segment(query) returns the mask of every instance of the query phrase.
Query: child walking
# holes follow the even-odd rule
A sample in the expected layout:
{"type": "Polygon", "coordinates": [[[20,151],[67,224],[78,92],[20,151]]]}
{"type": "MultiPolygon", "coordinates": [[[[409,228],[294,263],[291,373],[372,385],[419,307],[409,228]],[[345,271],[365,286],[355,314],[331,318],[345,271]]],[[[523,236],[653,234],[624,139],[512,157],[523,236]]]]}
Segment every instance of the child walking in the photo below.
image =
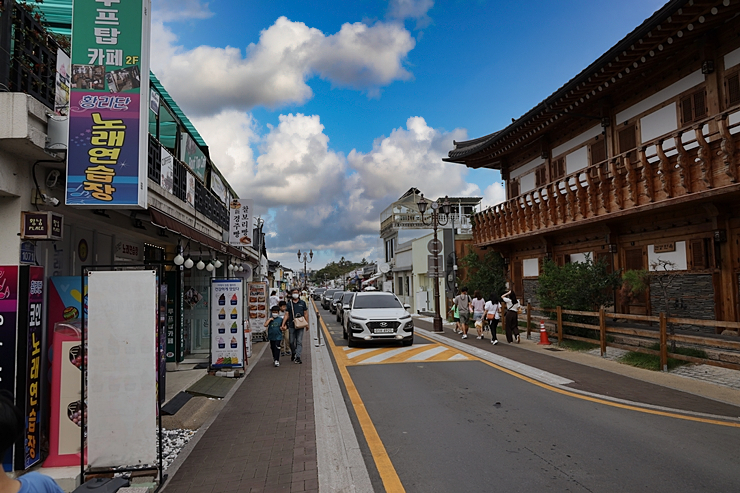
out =
{"type": "Polygon", "coordinates": [[[264,325],[268,328],[267,333],[267,337],[269,341],[275,367],[279,367],[280,365],[279,361],[281,352],[280,349],[280,345],[283,338],[283,334],[281,328],[283,321],[283,317],[280,316],[280,308],[276,305],[271,307],[271,317],[267,319],[264,325]]]}

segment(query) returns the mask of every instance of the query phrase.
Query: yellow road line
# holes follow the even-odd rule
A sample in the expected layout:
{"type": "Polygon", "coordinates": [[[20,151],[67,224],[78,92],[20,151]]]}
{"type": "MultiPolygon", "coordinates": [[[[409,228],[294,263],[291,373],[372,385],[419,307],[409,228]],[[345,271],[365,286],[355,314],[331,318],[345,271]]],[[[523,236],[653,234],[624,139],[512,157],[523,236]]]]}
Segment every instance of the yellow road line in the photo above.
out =
{"type": "Polygon", "coordinates": [[[328,343],[335,357],[339,371],[356,414],[367,443],[374,460],[385,489],[386,493],[401,493],[405,490],[384,446],[364,404],[347,370],[346,357],[338,357],[343,351],[337,351],[333,340],[328,334],[328,330],[322,317],[321,322],[328,343]]]}
{"type": "MultiPolygon", "coordinates": [[[[640,407],[632,405],[614,402],[600,398],[584,395],[543,383],[478,357],[472,354],[468,354],[471,360],[477,360],[494,368],[515,377],[545,389],[564,395],[580,399],[613,407],[649,414],[668,417],[690,421],[717,425],[736,428],[740,428],[740,423],[680,414],[672,412],[640,407]]],[[[433,342],[457,351],[455,348],[420,334],[415,334],[433,342]]]]}

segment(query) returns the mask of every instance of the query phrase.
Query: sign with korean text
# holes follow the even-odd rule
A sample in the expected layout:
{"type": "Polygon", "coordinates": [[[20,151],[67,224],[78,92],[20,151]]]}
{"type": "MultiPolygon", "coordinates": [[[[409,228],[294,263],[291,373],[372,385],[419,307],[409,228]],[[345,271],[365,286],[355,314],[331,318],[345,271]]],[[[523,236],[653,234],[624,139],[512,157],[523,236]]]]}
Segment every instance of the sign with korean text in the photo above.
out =
{"type": "Polygon", "coordinates": [[[194,139],[187,133],[183,132],[181,138],[181,159],[188,167],[201,181],[205,181],[205,175],[207,159],[205,155],[200,149],[194,139]]]}
{"type": "MultiPolygon", "coordinates": [[[[16,368],[16,352],[18,296],[18,266],[11,265],[9,266],[0,266],[0,363],[0,390],[8,393],[12,396],[15,392],[16,368]]],[[[5,470],[13,470],[13,454],[9,453],[1,458],[5,470]]]]}
{"type": "Polygon", "coordinates": [[[665,242],[667,243],[655,244],[654,247],[654,251],[656,254],[659,253],[664,253],[675,252],[676,250],[675,242],[665,242]]]}
{"type": "Polygon", "coordinates": [[[442,256],[438,255],[428,255],[428,266],[427,277],[443,277],[442,273],[443,261],[442,256]]]}
{"type": "Polygon", "coordinates": [[[229,220],[229,244],[233,246],[247,246],[252,245],[252,225],[253,203],[253,199],[232,199],[229,204],[230,219],[229,220]]]}
{"type": "Polygon", "coordinates": [[[211,279],[211,286],[211,367],[218,368],[243,367],[244,337],[243,281],[239,279],[211,279]]]}
{"type": "Polygon", "coordinates": [[[63,229],[63,215],[48,211],[41,211],[33,212],[23,211],[21,215],[21,239],[28,240],[61,240],[63,229]]]}
{"type": "Polygon", "coordinates": [[[41,368],[42,319],[44,295],[44,267],[30,266],[28,270],[28,276],[24,276],[24,290],[28,292],[27,301],[26,360],[25,413],[26,417],[24,441],[24,469],[29,468],[41,460],[41,426],[39,420],[42,387],[40,379],[41,368]]]}
{"type": "Polygon", "coordinates": [[[147,166],[149,103],[149,49],[151,0],[73,0],[70,110],[66,200],[66,205],[89,206],[102,208],[139,206],[147,208],[147,166]]]}
{"type": "Polygon", "coordinates": [[[125,240],[121,240],[116,243],[115,252],[115,257],[120,258],[134,260],[143,260],[144,254],[144,248],[142,244],[125,240]]]}
{"type": "Polygon", "coordinates": [[[249,322],[248,327],[252,333],[257,333],[266,331],[264,324],[267,318],[267,314],[270,307],[268,307],[267,284],[263,282],[254,282],[248,284],[248,304],[249,322]]]}

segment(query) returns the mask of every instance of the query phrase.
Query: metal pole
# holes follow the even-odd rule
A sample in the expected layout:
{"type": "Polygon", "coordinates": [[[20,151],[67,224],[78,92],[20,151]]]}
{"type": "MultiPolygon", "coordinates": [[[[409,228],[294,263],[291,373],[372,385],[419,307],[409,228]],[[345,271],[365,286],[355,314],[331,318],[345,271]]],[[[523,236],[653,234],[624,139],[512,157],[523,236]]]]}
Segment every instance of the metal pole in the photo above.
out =
{"type": "MultiPolygon", "coordinates": [[[[443,325],[440,313],[439,273],[439,254],[435,254],[434,257],[435,274],[434,281],[434,303],[435,311],[433,327],[434,332],[443,332],[443,325]]],[[[435,210],[432,215],[434,238],[434,243],[436,246],[438,239],[437,240],[438,219],[438,212],[435,210]]]]}

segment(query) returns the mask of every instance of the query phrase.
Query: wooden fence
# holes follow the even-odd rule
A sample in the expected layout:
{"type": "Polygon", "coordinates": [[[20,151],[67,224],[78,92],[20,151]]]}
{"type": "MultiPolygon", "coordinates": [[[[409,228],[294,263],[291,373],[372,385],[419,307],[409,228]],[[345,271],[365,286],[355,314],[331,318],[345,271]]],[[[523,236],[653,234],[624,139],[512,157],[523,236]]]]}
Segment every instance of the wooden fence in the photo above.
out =
{"type": "Polygon", "coordinates": [[[740,322],[717,321],[667,317],[662,311],[659,316],[651,316],[608,313],[602,308],[597,312],[566,310],[559,307],[553,310],[526,305],[526,320],[527,338],[529,338],[534,323],[538,325],[543,321],[548,332],[557,337],[558,342],[567,339],[599,344],[602,357],[606,354],[607,346],[631,351],[659,356],[661,369],[667,371],[669,357],[679,360],[740,370],[740,340],[734,341],[719,338],[687,334],[670,334],[668,330],[669,324],[676,324],[729,329],[740,332],[740,322]],[[686,344],[702,349],[720,351],[720,359],[702,358],[669,352],[669,343],[674,341],[677,343],[686,344]],[[623,344],[608,340],[610,335],[633,336],[659,344],[659,351],[640,346],[623,344]],[[658,330],[638,327],[619,327],[610,325],[608,321],[616,319],[654,324],[658,324],[658,330]],[[599,336],[598,340],[566,333],[563,327],[584,329],[596,332],[599,336]],[[563,315],[572,315],[598,318],[598,325],[563,320],[563,315]],[[538,316],[534,312],[554,314],[554,319],[538,316]],[[735,355],[721,352],[722,350],[737,351],[735,355]],[[736,361],[721,359],[724,353],[725,357],[736,361]]]}

